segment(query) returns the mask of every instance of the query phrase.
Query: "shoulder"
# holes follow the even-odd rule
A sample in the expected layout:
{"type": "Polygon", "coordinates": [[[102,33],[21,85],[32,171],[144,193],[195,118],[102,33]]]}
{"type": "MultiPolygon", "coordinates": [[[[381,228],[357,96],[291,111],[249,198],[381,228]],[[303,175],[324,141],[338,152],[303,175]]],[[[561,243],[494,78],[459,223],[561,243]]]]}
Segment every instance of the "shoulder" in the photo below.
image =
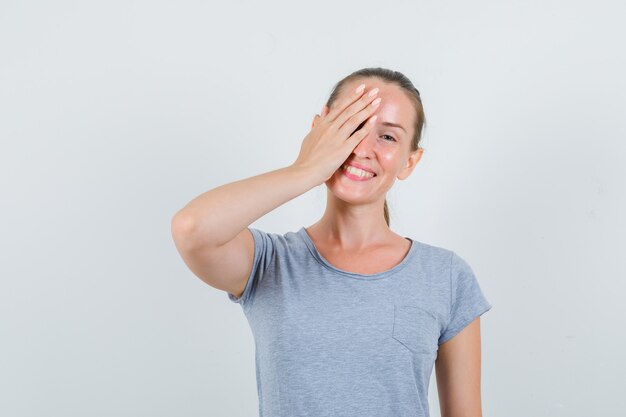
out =
{"type": "Polygon", "coordinates": [[[430,244],[413,239],[412,239],[417,247],[416,253],[417,251],[421,262],[425,265],[433,267],[446,269],[452,273],[459,272],[466,272],[471,271],[471,267],[465,258],[458,254],[458,252],[452,249],[430,244]]]}
{"type": "Polygon", "coordinates": [[[281,254],[295,251],[306,248],[305,244],[297,231],[288,231],[284,233],[267,231],[256,227],[248,227],[254,237],[255,245],[266,252],[270,251],[277,254],[281,254]]]}
{"type": "Polygon", "coordinates": [[[421,265],[428,269],[435,270],[439,270],[443,272],[449,271],[454,257],[456,253],[450,249],[416,240],[412,239],[416,248],[416,254],[419,259],[421,265]]]}

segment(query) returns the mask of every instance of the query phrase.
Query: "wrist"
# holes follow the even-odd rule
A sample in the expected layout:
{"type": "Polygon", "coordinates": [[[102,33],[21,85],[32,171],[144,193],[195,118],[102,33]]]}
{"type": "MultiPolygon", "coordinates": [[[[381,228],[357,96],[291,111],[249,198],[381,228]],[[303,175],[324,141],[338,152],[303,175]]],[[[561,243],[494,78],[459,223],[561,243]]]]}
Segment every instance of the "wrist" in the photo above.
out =
{"type": "Polygon", "coordinates": [[[311,166],[307,166],[299,164],[294,163],[286,167],[286,169],[289,173],[295,177],[299,178],[303,181],[307,183],[308,189],[313,188],[322,184],[326,180],[323,178],[319,178],[318,171],[311,166]]]}

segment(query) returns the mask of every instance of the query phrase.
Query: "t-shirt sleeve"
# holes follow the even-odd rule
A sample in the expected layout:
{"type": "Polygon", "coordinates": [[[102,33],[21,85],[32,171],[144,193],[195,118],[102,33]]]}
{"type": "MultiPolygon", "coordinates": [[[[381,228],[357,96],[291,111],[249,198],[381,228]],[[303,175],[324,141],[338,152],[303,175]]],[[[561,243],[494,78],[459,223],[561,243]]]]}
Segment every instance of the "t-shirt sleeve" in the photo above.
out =
{"type": "Polygon", "coordinates": [[[241,297],[237,298],[232,293],[227,292],[228,298],[235,303],[239,303],[245,310],[252,302],[258,286],[261,281],[273,258],[275,246],[271,234],[255,228],[248,227],[253,236],[254,244],[254,256],[252,269],[241,297]]]}
{"type": "Polygon", "coordinates": [[[448,324],[441,334],[439,338],[438,344],[442,344],[456,335],[468,325],[476,318],[491,309],[491,305],[487,300],[483,293],[472,269],[468,263],[454,252],[452,252],[450,263],[451,306],[448,324]]]}

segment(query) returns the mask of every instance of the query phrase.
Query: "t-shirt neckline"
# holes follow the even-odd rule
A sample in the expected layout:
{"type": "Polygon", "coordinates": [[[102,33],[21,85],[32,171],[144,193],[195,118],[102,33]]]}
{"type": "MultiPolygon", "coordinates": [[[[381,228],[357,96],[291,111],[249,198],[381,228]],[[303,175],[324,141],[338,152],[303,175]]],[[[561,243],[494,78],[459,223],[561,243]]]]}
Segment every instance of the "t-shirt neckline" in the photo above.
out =
{"type": "Polygon", "coordinates": [[[304,226],[302,226],[297,233],[302,239],[313,256],[321,265],[334,272],[340,275],[358,279],[371,280],[384,278],[396,273],[403,269],[410,261],[417,250],[417,242],[409,237],[404,237],[411,242],[410,249],[402,260],[392,268],[375,274],[364,274],[348,271],[335,267],[320,254],[306,230],[304,226]]]}

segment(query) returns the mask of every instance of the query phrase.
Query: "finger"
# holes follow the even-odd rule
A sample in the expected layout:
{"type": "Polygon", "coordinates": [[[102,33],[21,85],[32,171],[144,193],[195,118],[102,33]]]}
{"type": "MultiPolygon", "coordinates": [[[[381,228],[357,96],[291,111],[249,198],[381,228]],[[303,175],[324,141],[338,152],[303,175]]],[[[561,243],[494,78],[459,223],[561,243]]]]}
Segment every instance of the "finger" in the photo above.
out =
{"type": "Polygon", "coordinates": [[[336,101],[333,109],[331,110],[329,109],[328,117],[327,118],[329,122],[333,122],[345,109],[356,101],[363,95],[366,89],[362,83],[357,89],[351,91],[349,95],[345,99],[336,101]],[[360,91],[356,91],[360,89],[360,91]]]}
{"type": "Polygon", "coordinates": [[[375,98],[364,108],[359,111],[351,117],[339,128],[338,133],[346,136],[353,133],[357,130],[361,129],[367,119],[372,122],[371,116],[376,112],[381,102],[381,98],[375,98]]]}
{"type": "Polygon", "coordinates": [[[346,141],[346,146],[350,148],[351,150],[355,148],[367,135],[374,125],[377,115],[372,115],[364,124],[362,128],[354,132],[346,141]]]}
{"type": "Polygon", "coordinates": [[[372,103],[379,103],[380,101],[377,95],[379,88],[375,88],[366,94],[365,94],[354,103],[344,110],[344,112],[339,115],[333,123],[336,126],[338,126],[337,130],[342,130],[351,129],[351,132],[360,123],[366,119],[372,112],[355,117],[354,116],[366,109],[370,107],[372,103]],[[347,123],[347,127],[343,126],[347,123]]]}

